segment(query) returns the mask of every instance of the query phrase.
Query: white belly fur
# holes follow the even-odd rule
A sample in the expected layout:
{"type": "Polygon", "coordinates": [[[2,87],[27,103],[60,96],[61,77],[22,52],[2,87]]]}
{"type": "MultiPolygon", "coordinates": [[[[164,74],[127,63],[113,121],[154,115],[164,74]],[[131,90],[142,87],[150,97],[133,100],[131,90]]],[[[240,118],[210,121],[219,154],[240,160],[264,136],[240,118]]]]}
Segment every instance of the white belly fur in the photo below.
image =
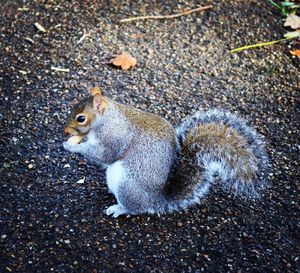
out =
{"type": "Polygon", "coordinates": [[[118,194],[118,190],[119,186],[124,179],[125,177],[125,170],[123,166],[122,165],[122,161],[118,161],[108,166],[106,173],[106,177],[109,190],[114,194],[117,199],[118,194]]]}

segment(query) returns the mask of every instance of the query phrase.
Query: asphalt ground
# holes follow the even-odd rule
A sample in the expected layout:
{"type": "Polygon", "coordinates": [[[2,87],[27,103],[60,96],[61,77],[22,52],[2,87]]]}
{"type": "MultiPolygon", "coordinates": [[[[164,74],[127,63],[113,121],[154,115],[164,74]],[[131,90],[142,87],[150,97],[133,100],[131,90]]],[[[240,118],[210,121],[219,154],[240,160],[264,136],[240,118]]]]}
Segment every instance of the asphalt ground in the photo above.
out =
{"type": "Polygon", "coordinates": [[[229,53],[229,49],[249,44],[280,39],[286,31],[280,13],[266,1],[206,1],[1,1],[0,26],[0,77],[1,125],[0,150],[1,154],[0,177],[0,272],[240,272],[299,272],[299,103],[299,59],[288,52],[300,45],[293,42],[245,51],[233,54],[229,53]],[[102,211],[116,201],[107,191],[104,172],[81,157],[63,150],[62,143],[65,139],[63,128],[73,100],[85,97],[89,88],[96,85],[101,87],[110,98],[163,116],[176,126],[185,117],[200,109],[221,108],[238,113],[247,119],[265,138],[270,159],[269,185],[260,200],[249,202],[240,200],[216,187],[202,203],[186,211],[165,215],[146,215],[109,218],[102,211]],[[170,14],[209,4],[214,5],[212,10],[168,20],[151,20],[120,24],[117,20],[139,15],[170,14]],[[130,52],[137,60],[137,66],[126,72],[109,65],[110,58],[124,51],[130,52]],[[56,71],[51,66],[69,69],[69,73],[56,71]],[[33,25],[39,23],[47,30],[42,33],[33,25]],[[76,182],[85,177],[83,184],[76,182]]]}

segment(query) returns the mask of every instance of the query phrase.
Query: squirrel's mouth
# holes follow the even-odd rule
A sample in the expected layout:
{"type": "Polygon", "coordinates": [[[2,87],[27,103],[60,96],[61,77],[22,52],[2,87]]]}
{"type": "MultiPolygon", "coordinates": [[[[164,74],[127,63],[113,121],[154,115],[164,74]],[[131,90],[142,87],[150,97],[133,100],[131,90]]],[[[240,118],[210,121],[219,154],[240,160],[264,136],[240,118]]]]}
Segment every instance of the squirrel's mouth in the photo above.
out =
{"type": "Polygon", "coordinates": [[[68,142],[72,143],[73,144],[78,144],[82,141],[85,136],[86,135],[82,134],[76,129],[72,127],[65,127],[64,129],[64,133],[68,135],[69,135],[68,142]]]}

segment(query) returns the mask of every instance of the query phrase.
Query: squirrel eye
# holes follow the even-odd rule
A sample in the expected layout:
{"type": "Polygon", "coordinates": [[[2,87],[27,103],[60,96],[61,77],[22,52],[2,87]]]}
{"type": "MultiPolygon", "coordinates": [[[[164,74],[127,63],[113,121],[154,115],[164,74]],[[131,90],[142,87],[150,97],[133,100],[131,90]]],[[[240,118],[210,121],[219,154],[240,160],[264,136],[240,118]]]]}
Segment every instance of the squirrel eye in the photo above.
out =
{"type": "Polygon", "coordinates": [[[76,121],[79,123],[83,123],[87,120],[86,119],[85,115],[80,114],[76,116],[76,121]]]}

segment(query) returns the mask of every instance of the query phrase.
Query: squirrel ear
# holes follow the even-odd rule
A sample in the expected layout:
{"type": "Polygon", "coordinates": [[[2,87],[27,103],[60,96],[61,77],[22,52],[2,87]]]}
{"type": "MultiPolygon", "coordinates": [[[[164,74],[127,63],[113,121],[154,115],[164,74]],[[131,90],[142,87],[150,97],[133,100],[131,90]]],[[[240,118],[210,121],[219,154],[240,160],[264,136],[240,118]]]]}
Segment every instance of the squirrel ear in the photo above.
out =
{"type": "Polygon", "coordinates": [[[89,90],[91,91],[89,91],[92,96],[96,95],[97,94],[101,95],[102,93],[101,89],[98,87],[94,87],[89,90]]]}
{"type": "Polygon", "coordinates": [[[103,101],[103,98],[101,94],[97,93],[94,95],[93,96],[93,108],[98,111],[102,110],[101,109],[101,105],[103,101]]]}

